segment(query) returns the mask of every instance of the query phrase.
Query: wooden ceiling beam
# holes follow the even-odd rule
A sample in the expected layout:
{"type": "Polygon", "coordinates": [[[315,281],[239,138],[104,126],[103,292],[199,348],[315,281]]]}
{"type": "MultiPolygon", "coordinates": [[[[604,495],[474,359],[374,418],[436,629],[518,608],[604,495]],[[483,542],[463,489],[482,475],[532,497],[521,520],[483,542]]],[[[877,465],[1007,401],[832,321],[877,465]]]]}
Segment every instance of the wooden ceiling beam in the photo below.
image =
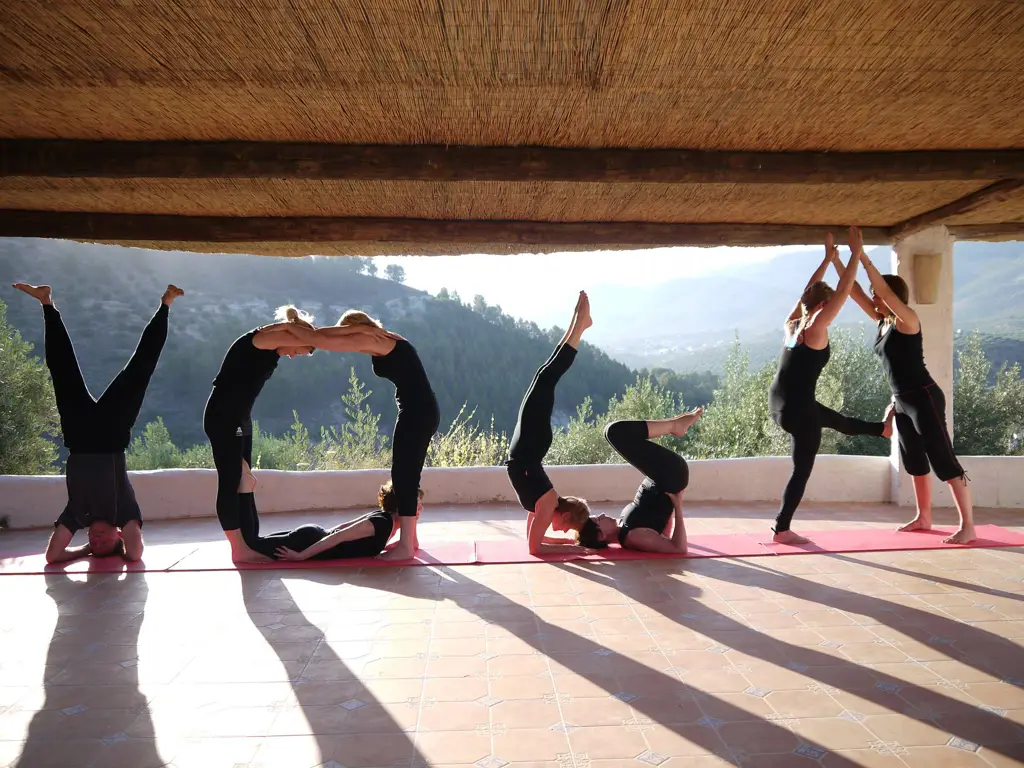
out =
{"type": "MultiPolygon", "coordinates": [[[[529,246],[606,247],[713,246],[741,246],[803,245],[822,242],[830,231],[838,242],[846,242],[846,225],[824,226],[773,224],[612,222],[570,222],[309,217],[223,217],[0,210],[0,236],[109,241],[154,241],[220,243],[257,242],[451,244],[507,245],[514,250],[529,251],[529,246]]],[[[875,245],[892,242],[886,228],[863,227],[864,241],[875,245]]]]}
{"type": "Polygon", "coordinates": [[[791,183],[844,184],[883,182],[989,181],[1024,177],[1024,150],[915,151],[899,152],[774,152],[647,149],[593,149],[518,147],[328,145],[307,143],[174,141],[122,141],[46,139],[0,139],[0,176],[68,178],[280,178],[310,180],[374,180],[550,182],[582,182],[787,184],[791,183]]]}
{"type": "Polygon", "coordinates": [[[1014,180],[1010,179],[994,183],[942,206],[910,218],[890,228],[890,233],[894,239],[903,237],[933,225],[942,224],[955,217],[994,203],[1005,202],[1024,188],[1024,180],[1014,180]]]}

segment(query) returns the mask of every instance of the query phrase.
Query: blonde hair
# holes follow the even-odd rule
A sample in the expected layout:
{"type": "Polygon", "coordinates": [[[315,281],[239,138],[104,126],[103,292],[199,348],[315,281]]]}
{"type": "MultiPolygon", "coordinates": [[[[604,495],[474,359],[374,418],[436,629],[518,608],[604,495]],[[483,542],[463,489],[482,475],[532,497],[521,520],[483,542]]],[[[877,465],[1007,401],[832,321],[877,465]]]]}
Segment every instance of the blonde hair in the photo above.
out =
{"type": "Polygon", "coordinates": [[[561,514],[564,522],[566,526],[574,530],[579,531],[590,518],[590,509],[585,500],[580,498],[571,496],[565,497],[559,496],[555,510],[556,514],[561,514]]]}
{"type": "MultiPolygon", "coordinates": [[[[398,514],[398,499],[391,480],[389,480],[380,486],[377,499],[380,509],[393,515],[398,514]]],[[[422,489],[418,489],[418,498],[422,499],[424,495],[422,489]]]]}
{"type": "Polygon", "coordinates": [[[274,317],[277,321],[297,324],[310,329],[314,329],[313,322],[314,316],[292,305],[284,305],[276,309],[274,317]]]}
{"type": "Polygon", "coordinates": [[[365,325],[379,328],[383,327],[381,323],[363,311],[357,310],[348,310],[342,315],[337,324],[339,326],[365,325]]]}

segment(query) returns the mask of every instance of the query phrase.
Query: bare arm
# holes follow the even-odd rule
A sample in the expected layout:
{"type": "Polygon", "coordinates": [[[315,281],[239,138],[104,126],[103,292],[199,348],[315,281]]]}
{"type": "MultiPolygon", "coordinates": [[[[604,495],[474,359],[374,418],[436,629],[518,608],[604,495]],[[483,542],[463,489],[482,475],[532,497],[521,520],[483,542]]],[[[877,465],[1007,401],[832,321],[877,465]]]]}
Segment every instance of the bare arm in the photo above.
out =
{"type": "MultiPolygon", "coordinates": [[[[807,290],[813,284],[823,279],[829,265],[837,252],[833,239],[832,233],[828,233],[826,238],[825,249],[825,258],[812,275],[805,286],[801,294],[807,290]]],[[[803,313],[801,301],[798,299],[794,307],[788,316],[784,324],[788,333],[790,331],[793,323],[801,318],[803,313]]]]}
{"type": "Polygon", "coordinates": [[[819,333],[827,332],[827,328],[839,313],[849,296],[856,281],[856,273],[858,264],[863,253],[863,244],[862,237],[858,228],[850,227],[850,241],[851,257],[833,295],[825,303],[814,319],[813,324],[819,333]]]}
{"type": "Polygon", "coordinates": [[[882,275],[866,255],[862,255],[861,260],[864,266],[874,292],[896,317],[903,326],[904,333],[917,333],[920,329],[920,322],[916,312],[909,307],[896,295],[885,281],[882,275]]]}
{"type": "MultiPolygon", "coordinates": [[[[864,290],[860,283],[855,281],[852,288],[851,296],[854,300],[865,312],[873,321],[878,322],[884,319],[876,311],[873,303],[871,299],[864,290]]],[[[840,279],[845,275],[846,268],[836,254],[832,261],[834,267],[840,279]]]]}
{"type": "Polygon", "coordinates": [[[68,547],[74,535],[65,525],[58,525],[55,529],[49,540],[45,555],[46,563],[53,564],[70,561],[91,554],[89,543],[76,547],[68,547]]]}
{"type": "Polygon", "coordinates": [[[281,347],[312,345],[309,341],[304,341],[295,330],[301,327],[296,324],[279,324],[287,327],[269,329],[265,328],[258,332],[252,339],[252,343],[256,348],[266,350],[275,350],[281,347]]]}
{"type": "Polygon", "coordinates": [[[135,520],[130,520],[122,529],[122,539],[124,547],[124,558],[129,561],[133,562],[141,560],[144,548],[141,525],[135,520]]]}
{"type": "Polygon", "coordinates": [[[278,547],[275,553],[279,558],[298,561],[308,559],[346,541],[352,541],[373,536],[375,532],[373,524],[367,519],[363,518],[340,528],[324,537],[309,547],[300,552],[296,552],[286,547],[278,547]]]}
{"type": "Polygon", "coordinates": [[[535,555],[585,552],[585,548],[567,541],[563,544],[547,543],[545,535],[553,519],[558,497],[557,492],[552,488],[539,499],[533,512],[528,513],[527,524],[527,538],[529,553],[535,555]]]}

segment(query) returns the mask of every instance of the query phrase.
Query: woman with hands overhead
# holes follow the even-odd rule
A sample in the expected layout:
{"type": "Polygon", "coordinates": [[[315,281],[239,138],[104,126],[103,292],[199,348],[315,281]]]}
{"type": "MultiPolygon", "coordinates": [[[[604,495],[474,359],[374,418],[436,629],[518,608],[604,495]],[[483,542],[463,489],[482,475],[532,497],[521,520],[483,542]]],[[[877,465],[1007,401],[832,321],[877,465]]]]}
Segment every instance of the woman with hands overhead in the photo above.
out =
{"type": "Polygon", "coordinates": [[[791,530],[791,520],[802,498],[813,468],[824,427],[849,435],[871,435],[888,438],[892,430],[890,413],[883,422],[869,422],[844,416],[816,401],[816,387],[818,379],[830,357],[828,329],[854,288],[858,263],[863,256],[863,244],[860,232],[856,227],[850,227],[850,259],[835,290],[822,280],[830,263],[841,262],[831,234],[827,236],[824,258],[809,280],[796,304],[784,322],[784,345],[777,372],[769,391],[769,403],[773,421],[791,436],[793,472],[784,492],[773,530],[776,543],[803,544],[809,541],[791,530]]]}

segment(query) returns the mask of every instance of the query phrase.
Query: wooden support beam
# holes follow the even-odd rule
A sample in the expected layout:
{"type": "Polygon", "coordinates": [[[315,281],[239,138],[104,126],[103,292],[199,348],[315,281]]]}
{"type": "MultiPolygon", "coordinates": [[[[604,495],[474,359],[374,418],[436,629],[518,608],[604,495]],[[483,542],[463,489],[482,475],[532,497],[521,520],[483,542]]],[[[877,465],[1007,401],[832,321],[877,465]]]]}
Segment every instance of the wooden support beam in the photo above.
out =
{"type": "Polygon", "coordinates": [[[1024,221],[995,224],[952,225],[947,227],[950,233],[958,240],[1003,241],[1024,240],[1024,221]]]}
{"type": "Polygon", "coordinates": [[[515,147],[333,145],[301,143],[172,141],[141,141],[137,142],[48,139],[0,139],[0,176],[119,178],[280,178],[314,180],[518,181],[702,183],[795,183],[834,184],[881,182],[1024,179],[1024,150],[917,151],[899,152],[776,152],[515,147]]]}
{"type": "MultiPolygon", "coordinates": [[[[610,247],[799,245],[823,242],[828,231],[840,242],[846,242],[846,225],[823,226],[711,223],[669,224],[641,222],[568,222],[370,218],[297,217],[249,218],[0,210],[0,236],[110,241],[154,241],[220,243],[268,242],[487,244],[503,244],[529,251],[529,246],[610,247]]],[[[870,227],[862,229],[866,243],[883,244],[891,241],[885,228],[870,227]]]]}
{"type": "Polygon", "coordinates": [[[892,227],[890,233],[894,239],[906,236],[929,226],[942,223],[953,217],[975,210],[987,204],[1003,202],[1024,188],[1024,180],[1011,180],[994,183],[945,205],[908,219],[892,227]]]}

